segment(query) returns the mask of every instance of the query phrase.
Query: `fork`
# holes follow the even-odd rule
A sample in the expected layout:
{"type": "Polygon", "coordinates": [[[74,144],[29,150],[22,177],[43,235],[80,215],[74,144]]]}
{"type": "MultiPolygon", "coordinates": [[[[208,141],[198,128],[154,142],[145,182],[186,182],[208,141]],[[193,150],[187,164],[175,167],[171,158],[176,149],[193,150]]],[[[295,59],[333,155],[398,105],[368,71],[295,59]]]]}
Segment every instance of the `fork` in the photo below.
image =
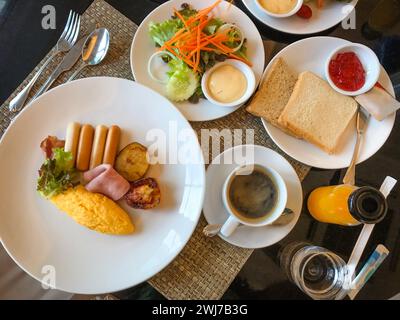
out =
{"type": "Polygon", "coordinates": [[[362,137],[365,131],[366,126],[369,119],[370,115],[362,106],[358,106],[357,119],[356,123],[357,133],[356,142],[351,162],[349,166],[343,179],[343,184],[355,185],[355,168],[358,155],[360,147],[362,137]]]}
{"type": "Polygon", "coordinates": [[[51,55],[44,63],[34,76],[26,86],[16,97],[12,99],[9,105],[9,110],[12,112],[19,112],[22,108],[30,92],[36,81],[47,65],[60,53],[69,51],[72,48],[76,41],[79,33],[80,25],[80,15],[71,10],[68,17],[65,27],[56,45],[56,49],[51,55]]]}

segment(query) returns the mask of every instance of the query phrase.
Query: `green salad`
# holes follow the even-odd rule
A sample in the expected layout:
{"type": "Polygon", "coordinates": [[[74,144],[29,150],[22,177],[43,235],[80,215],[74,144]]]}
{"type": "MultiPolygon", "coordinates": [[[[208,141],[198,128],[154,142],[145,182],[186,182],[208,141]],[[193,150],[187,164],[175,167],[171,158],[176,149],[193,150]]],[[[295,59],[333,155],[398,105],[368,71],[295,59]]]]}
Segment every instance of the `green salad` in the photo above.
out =
{"type": "Polygon", "coordinates": [[[37,181],[37,190],[44,198],[50,198],[66,190],[79,184],[79,176],[73,165],[73,158],[71,152],[67,152],[62,148],[54,148],[52,157],[45,160],[39,170],[39,177],[37,181]]]}
{"type": "Polygon", "coordinates": [[[149,34],[155,45],[156,49],[148,63],[148,71],[153,80],[164,83],[167,97],[174,101],[189,101],[195,103],[204,97],[201,88],[201,78],[206,70],[212,67],[217,62],[227,59],[235,59],[240,60],[250,65],[246,52],[246,40],[240,28],[233,24],[225,22],[219,18],[213,16],[212,11],[222,0],[218,0],[208,8],[197,10],[189,4],[184,3],[179,10],[175,10],[170,19],[157,23],[153,22],[149,23],[149,34]],[[155,76],[152,70],[152,63],[155,58],[162,59],[168,67],[165,79],[160,79],[155,76]]]}

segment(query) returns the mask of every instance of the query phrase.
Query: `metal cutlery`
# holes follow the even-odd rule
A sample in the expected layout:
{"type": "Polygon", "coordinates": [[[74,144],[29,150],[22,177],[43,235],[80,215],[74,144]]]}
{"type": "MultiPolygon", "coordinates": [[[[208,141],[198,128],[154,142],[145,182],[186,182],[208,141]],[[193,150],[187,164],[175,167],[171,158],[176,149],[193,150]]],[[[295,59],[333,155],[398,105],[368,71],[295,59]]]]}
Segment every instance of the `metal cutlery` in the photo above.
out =
{"type": "MultiPolygon", "coordinates": [[[[76,63],[81,55],[84,46],[91,34],[91,32],[88,36],[87,34],[79,39],[70,51],[66,55],[62,61],[52,73],[47,80],[42,86],[31,100],[32,101],[48,90],[54,82],[62,73],[70,70],[76,63]]],[[[95,25],[92,25],[92,28],[89,28],[89,33],[95,28],[95,25]]]]}
{"type": "Polygon", "coordinates": [[[80,15],[76,13],[71,10],[68,17],[67,22],[63,31],[56,45],[56,49],[51,55],[44,63],[27,85],[16,97],[12,99],[9,105],[9,110],[13,112],[19,112],[22,108],[32,88],[36,82],[38,78],[48,64],[59,54],[63,52],[69,51],[74,45],[77,39],[79,33],[80,25],[80,15]]]}
{"type": "Polygon", "coordinates": [[[92,66],[99,64],[105,57],[107,53],[109,46],[110,40],[109,31],[104,28],[100,28],[93,31],[87,39],[82,49],[82,58],[83,62],[79,68],[75,71],[67,81],[68,82],[74,79],[79,72],[85,67],[89,65],[92,66]]]}
{"type": "MultiPolygon", "coordinates": [[[[287,208],[286,207],[284,211],[282,214],[277,220],[270,224],[272,226],[276,226],[288,224],[294,217],[294,213],[291,209],[287,208]]],[[[203,228],[203,234],[208,237],[213,237],[217,235],[220,231],[222,227],[222,224],[209,224],[203,228]]]]}
{"type": "Polygon", "coordinates": [[[80,39],[68,53],[42,86],[41,87],[31,100],[32,101],[48,90],[48,89],[54,82],[62,73],[71,69],[80,57],[81,50],[88,36],[85,36],[80,39]]]}
{"type": "Polygon", "coordinates": [[[358,155],[361,143],[362,137],[365,131],[366,126],[369,119],[370,115],[363,107],[359,106],[358,108],[356,124],[357,132],[356,142],[351,162],[343,179],[343,184],[355,185],[355,168],[358,155]]]}
{"type": "Polygon", "coordinates": [[[205,226],[202,231],[205,236],[209,237],[213,237],[217,235],[220,231],[222,227],[222,224],[210,224],[206,226],[205,226]]]}

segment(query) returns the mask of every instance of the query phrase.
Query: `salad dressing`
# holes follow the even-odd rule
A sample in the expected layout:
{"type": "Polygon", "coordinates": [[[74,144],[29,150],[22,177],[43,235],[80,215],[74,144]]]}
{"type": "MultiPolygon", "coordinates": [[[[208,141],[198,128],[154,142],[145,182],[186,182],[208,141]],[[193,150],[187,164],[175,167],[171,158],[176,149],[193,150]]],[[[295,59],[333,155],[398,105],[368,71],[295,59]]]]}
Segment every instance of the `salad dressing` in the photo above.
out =
{"type": "Polygon", "coordinates": [[[230,103],[235,101],[241,98],[245,93],[247,89],[247,80],[244,74],[237,68],[231,65],[222,65],[214,70],[210,75],[207,83],[209,91],[212,97],[216,100],[222,103],[230,103]]]}
{"type": "Polygon", "coordinates": [[[259,0],[260,5],[268,11],[275,14],[285,14],[291,12],[295,7],[298,1],[296,0],[259,0]]]}

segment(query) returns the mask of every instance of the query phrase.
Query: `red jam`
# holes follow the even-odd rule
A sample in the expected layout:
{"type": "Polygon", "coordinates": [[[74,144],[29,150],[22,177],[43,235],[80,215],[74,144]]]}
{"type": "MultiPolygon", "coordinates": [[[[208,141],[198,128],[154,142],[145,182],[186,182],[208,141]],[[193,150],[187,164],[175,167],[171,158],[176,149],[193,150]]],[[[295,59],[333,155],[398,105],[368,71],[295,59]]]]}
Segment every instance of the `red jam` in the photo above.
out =
{"type": "Polygon", "coordinates": [[[353,52],[345,52],[343,53],[339,53],[335,58],[330,61],[329,66],[329,74],[334,84],[339,88],[346,91],[356,91],[360,89],[364,86],[365,82],[365,71],[361,62],[357,55],[353,52]]]}

